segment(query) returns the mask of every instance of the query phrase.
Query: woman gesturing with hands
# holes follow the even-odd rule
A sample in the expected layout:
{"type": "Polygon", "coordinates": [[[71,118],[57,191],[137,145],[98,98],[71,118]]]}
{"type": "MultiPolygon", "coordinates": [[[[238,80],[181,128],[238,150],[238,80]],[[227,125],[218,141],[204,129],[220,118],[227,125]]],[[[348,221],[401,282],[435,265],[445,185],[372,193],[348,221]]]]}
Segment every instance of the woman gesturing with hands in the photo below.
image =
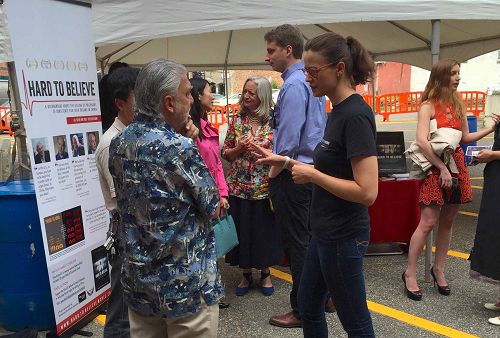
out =
{"type": "Polygon", "coordinates": [[[324,304],[328,294],[332,296],[343,327],[350,337],[374,337],[371,317],[367,307],[363,268],[363,257],[369,243],[370,223],[367,207],[375,201],[378,191],[378,169],[376,153],[376,132],[374,115],[371,109],[355,91],[354,87],[369,80],[374,72],[373,61],[364,47],[356,40],[350,37],[346,38],[334,33],[327,33],[307,41],[304,56],[304,72],[314,96],[328,96],[333,104],[332,112],[328,116],[323,138],[314,151],[314,165],[304,164],[286,157],[273,154],[257,145],[251,145],[252,151],[261,156],[257,163],[271,165],[271,171],[290,170],[295,184],[314,183],[309,216],[309,224],[312,235],[307,252],[301,278],[298,297],[300,315],[303,322],[304,337],[329,337],[324,312],[324,304]]]}
{"type": "Polygon", "coordinates": [[[272,96],[271,85],[267,79],[260,77],[251,77],[245,81],[240,101],[241,113],[233,118],[230,124],[222,150],[222,156],[231,163],[227,178],[229,189],[229,202],[231,206],[229,213],[233,216],[238,234],[239,245],[226,255],[226,261],[233,265],[238,265],[242,271],[242,278],[235,291],[238,296],[243,296],[248,293],[253,283],[252,268],[261,270],[260,283],[260,290],[264,295],[269,296],[274,292],[269,267],[281,262],[282,251],[277,228],[269,201],[269,167],[256,164],[257,157],[251,150],[251,144],[255,143],[264,149],[272,149],[272,142],[273,134],[269,122],[270,112],[272,108],[272,96]]]}

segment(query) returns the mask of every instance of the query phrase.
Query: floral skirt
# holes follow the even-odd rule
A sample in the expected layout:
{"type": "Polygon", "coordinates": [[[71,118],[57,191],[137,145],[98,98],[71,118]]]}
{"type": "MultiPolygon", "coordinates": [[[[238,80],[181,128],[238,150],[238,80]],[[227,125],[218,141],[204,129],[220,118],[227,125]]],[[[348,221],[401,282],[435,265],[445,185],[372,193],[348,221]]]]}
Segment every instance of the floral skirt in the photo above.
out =
{"type": "Polygon", "coordinates": [[[458,186],[447,189],[442,188],[439,184],[440,171],[434,167],[431,170],[431,174],[426,177],[422,182],[420,189],[419,202],[421,206],[441,206],[449,204],[464,204],[472,201],[472,192],[468,169],[465,163],[464,154],[461,147],[458,147],[452,155],[458,169],[458,174],[452,173],[452,177],[458,178],[458,186]]]}

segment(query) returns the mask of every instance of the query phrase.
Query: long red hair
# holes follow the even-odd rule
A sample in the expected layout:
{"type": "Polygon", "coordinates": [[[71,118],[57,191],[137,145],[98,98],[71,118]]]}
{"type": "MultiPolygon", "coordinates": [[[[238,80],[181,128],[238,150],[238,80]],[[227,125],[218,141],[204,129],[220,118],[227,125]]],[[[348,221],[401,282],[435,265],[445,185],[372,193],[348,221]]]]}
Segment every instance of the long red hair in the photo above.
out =
{"type": "Polygon", "coordinates": [[[450,59],[442,59],[433,65],[429,79],[421,98],[421,102],[432,101],[438,104],[442,108],[451,105],[455,115],[460,120],[465,120],[465,108],[462,100],[456,91],[450,90],[451,70],[456,65],[460,65],[456,60],[450,59]]]}

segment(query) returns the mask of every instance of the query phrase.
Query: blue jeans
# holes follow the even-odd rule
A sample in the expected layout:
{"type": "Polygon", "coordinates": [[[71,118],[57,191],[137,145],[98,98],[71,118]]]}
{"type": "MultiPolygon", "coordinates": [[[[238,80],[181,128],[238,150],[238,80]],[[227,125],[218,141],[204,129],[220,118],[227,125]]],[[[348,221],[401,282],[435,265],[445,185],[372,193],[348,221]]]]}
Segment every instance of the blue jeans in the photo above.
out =
{"type": "Polygon", "coordinates": [[[363,268],[363,258],[369,243],[369,231],[358,234],[356,238],[340,241],[333,245],[320,244],[314,236],[310,241],[301,278],[298,297],[300,314],[303,322],[303,332],[305,338],[311,338],[328,337],[328,330],[324,310],[324,306],[328,292],[332,296],[340,320],[344,329],[348,333],[348,337],[375,337],[370,314],[367,307],[363,268]]]}

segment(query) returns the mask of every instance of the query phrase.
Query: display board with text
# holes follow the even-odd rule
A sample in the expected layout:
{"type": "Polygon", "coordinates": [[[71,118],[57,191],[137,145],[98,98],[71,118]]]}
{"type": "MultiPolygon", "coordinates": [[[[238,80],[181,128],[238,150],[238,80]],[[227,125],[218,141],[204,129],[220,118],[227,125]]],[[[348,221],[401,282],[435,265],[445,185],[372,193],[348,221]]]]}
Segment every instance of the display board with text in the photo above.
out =
{"type": "Polygon", "coordinates": [[[94,154],[102,134],[92,28],[91,8],[88,3],[73,1],[31,0],[16,1],[8,0],[5,4],[20,93],[24,124],[26,131],[38,207],[55,316],[57,333],[63,333],[106,300],[110,291],[109,265],[103,244],[109,224],[109,219],[100,188],[94,154]]]}

